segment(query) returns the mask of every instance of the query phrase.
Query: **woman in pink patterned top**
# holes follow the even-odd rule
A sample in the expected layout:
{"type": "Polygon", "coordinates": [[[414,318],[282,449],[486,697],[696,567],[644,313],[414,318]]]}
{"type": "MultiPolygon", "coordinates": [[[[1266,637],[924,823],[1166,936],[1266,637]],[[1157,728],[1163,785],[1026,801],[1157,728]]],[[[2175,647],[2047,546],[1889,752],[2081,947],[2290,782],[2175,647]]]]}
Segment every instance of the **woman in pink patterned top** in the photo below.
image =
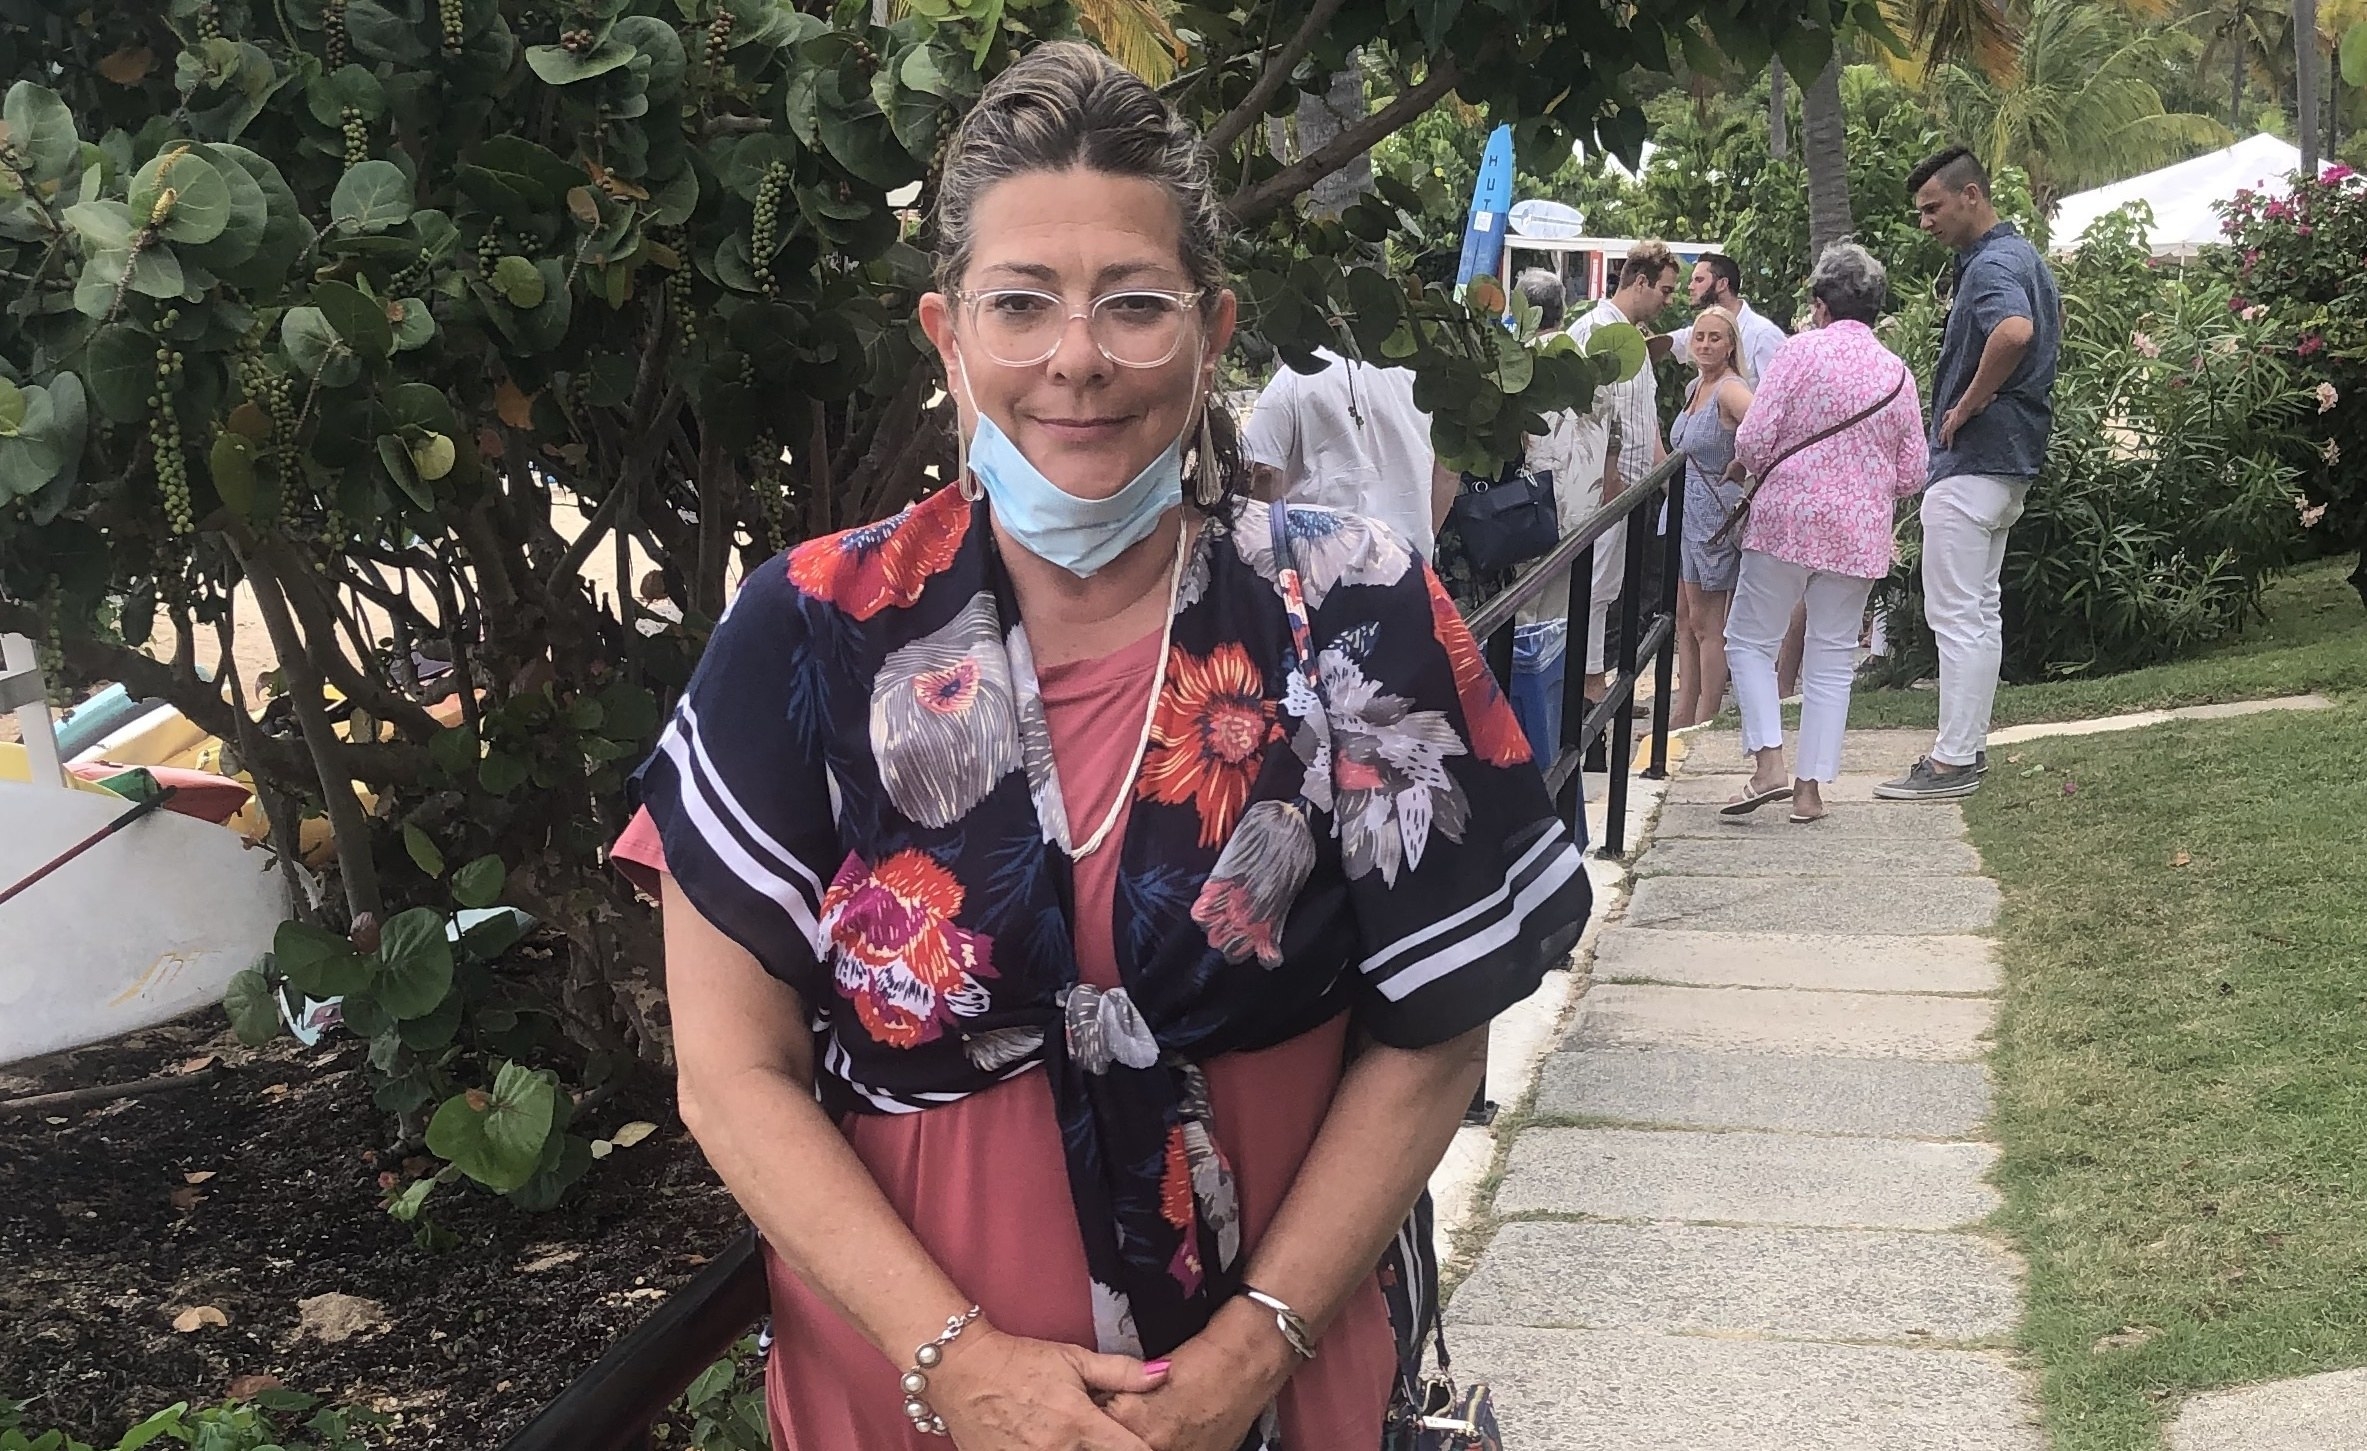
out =
{"type": "Polygon", "coordinates": [[[1736,438],[1736,454],[1760,484],[1746,517],[1742,563],[1727,624],[1727,651],[1747,749],[1756,764],[1747,791],[1724,809],[1739,817],[1771,802],[1792,801],[1791,821],[1807,824],[1826,815],[1820,785],[1838,777],[1860,623],[1871,588],[1894,565],[1894,505],[1925,486],[1927,447],[1919,390],[1907,367],[1871,331],[1887,290],[1884,269],[1863,247],[1845,242],[1826,249],[1810,280],[1814,329],[1787,342],[1771,363],[1736,438]],[[1797,771],[1786,779],[1775,660],[1794,610],[1805,600],[1807,629],[1801,673],[1803,702],[1797,771]]]}

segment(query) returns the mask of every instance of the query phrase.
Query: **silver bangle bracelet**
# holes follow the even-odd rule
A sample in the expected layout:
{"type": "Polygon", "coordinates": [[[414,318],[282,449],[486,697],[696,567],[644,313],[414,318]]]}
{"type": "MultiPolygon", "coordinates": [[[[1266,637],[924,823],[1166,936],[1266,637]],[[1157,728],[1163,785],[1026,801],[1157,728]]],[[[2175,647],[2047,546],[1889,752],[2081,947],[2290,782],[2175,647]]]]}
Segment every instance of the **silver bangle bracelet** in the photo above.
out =
{"type": "Polygon", "coordinates": [[[1240,1292],[1248,1299],[1273,1313],[1278,1331],[1295,1354],[1303,1360],[1311,1361],[1316,1358],[1315,1339],[1306,1321],[1290,1306],[1279,1298],[1245,1284],[1240,1292]]]}
{"type": "Polygon", "coordinates": [[[982,1314],[981,1307],[973,1303],[964,1313],[947,1317],[945,1330],[933,1340],[917,1348],[914,1354],[914,1367],[903,1372],[899,1385],[904,1396],[903,1409],[918,1434],[942,1436],[949,1434],[945,1423],[925,1398],[929,1383],[927,1372],[941,1364],[944,1349],[982,1314]]]}

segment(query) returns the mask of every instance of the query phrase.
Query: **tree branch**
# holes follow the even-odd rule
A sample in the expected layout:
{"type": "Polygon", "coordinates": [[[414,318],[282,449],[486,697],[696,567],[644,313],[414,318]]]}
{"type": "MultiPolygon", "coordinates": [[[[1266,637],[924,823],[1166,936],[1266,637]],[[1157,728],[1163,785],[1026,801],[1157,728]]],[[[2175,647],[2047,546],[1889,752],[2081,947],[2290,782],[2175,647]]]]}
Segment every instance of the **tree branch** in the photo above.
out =
{"type": "Polygon", "coordinates": [[[1254,227],[1324,177],[1344,167],[1386,137],[1417,118],[1455,87],[1461,77],[1458,65],[1452,58],[1435,61],[1424,80],[1395,97],[1387,106],[1345,129],[1330,143],[1257,184],[1235,193],[1227,207],[1237,226],[1254,227]]]}
{"type": "Polygon", "coordinates": [[[383,912],[365,812],[343,763],[343,754],[326,714],[322,676],[291,616],[285,592],[268,558],[248,548],[240,555],[290,687],[288,693],[312,761],[335,842],[350,920],[383,912]]]}
{"type": "Polygon", "coordinates": [[[1343,5],[1343,0],[1315,0],[1295,34],[1270,56],[1247,95],[1209,130],[1206,139],[1212,150],[1222,155],[1265,116],[1265,112],[1305,55],[1343,5]]]}

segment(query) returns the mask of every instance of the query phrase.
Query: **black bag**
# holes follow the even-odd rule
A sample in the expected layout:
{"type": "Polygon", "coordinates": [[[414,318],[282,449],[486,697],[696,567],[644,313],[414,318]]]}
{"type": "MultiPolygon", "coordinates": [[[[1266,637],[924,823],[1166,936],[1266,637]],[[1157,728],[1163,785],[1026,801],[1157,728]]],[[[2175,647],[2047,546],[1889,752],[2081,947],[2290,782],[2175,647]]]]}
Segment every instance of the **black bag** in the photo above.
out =
{"type": "Polygon", "coordinates": [[[1554,474],[1550,469],[1530,471],[1522,461],[1515,461],[1493,480],[1464,473],[1461,488],[1450,509],[1447,524],[1455,531],[1472,566],[1485,573],[1508,569],[1548,553],[1560,541],[1554,474]]]}

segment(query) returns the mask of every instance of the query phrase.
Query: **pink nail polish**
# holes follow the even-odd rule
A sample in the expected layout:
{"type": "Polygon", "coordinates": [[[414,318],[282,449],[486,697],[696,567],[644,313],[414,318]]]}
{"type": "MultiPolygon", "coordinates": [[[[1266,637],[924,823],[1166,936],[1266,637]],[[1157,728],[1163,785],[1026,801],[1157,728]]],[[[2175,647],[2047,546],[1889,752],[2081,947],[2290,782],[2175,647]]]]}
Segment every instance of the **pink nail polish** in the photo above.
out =
{"type": "Polygon", "coordinates": [[[1157,1377],[1165,1375],[1170,1368],[1171,1361],[1164,1359],[1146,1363],[1143,1368],[1146,1375],[1157,1377]]]}

